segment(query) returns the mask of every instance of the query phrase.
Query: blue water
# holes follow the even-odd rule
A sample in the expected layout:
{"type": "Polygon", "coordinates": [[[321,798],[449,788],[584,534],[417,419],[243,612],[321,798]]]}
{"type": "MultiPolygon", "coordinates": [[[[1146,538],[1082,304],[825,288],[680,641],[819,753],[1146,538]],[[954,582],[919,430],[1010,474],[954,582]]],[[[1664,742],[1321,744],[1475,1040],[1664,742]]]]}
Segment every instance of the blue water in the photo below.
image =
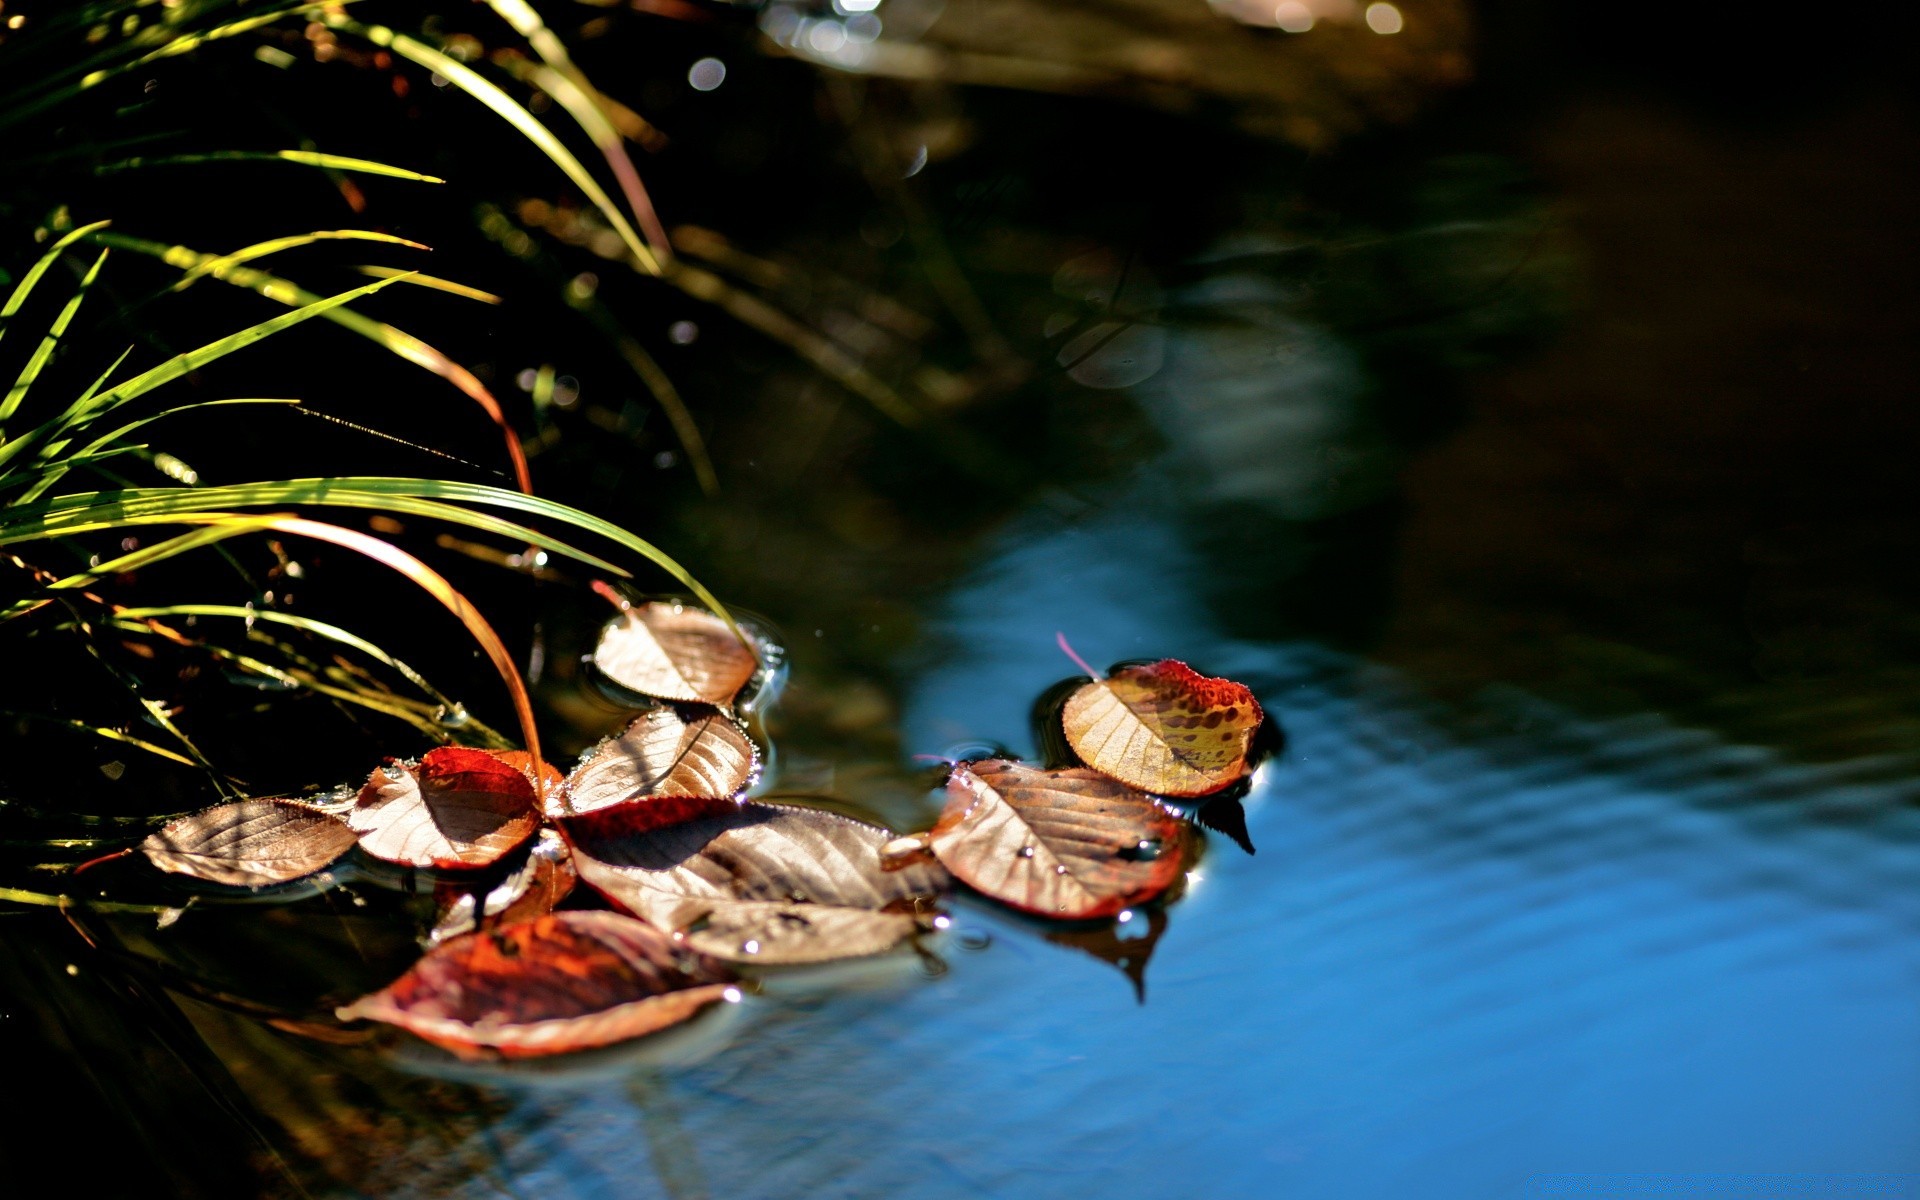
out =
{"type": "Polygon", "coordinates": [[[934,979],[914,963],[750,999],[694,1064],[644,1068],[638,1076],[515,1091],[511,1116],[492,1131],[468,1195],[798,1197],[1514,1197],[1548,1193],[1545,1173],[1675,1173],[1586,1195],[1920,1195],[1920,1171],[1920,823],[1911,758],[1807,766],[1651,715],[1596,722],[1509,690],[1489,690],[1467,711],[1436,704],[1391,671],[1311,644],[1236,641],[1215,633],[1178,540],[1131,497],[1084,521],[1035,517],[1013,527],[937,611],[935,648],[910,665],[905,742],[920,752],[981,738],[1030,749],[1026,710],[1037,692],[1068,672],[1050,646],[1060,628],[1095,662],[1167,653],[1254,683],[1290,738],[1247,799],[1254,858],[1215,835],[1146,970],[1144,1003],[1114,966],[1045,940],[1035,928],[968,904],[936,949],[950,969],[934,979]]]}

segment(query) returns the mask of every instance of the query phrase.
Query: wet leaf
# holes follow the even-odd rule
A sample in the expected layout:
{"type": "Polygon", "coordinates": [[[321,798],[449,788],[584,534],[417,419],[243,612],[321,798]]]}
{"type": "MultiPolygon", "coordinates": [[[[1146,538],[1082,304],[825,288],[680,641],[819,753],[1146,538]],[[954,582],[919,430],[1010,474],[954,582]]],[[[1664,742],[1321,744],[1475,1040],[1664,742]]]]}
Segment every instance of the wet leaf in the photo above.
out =
{"type": "Polygon", "coordinates": [[[286,799],[255,799],[215,807],[177,819],[141,842],[140,850],[159,869],[215,883],[249,887],[262,887],[291,882],[326,868],[352,848],[356,834],[338,818],[286,799]]]}
{"type": "Polygon", "coordinates": [[[427,753],[417,766],[401,766],[396,776],[377,768],[345,817],[367,852],[385,861],[417,867],[459,868],[489,866],[532,836],[540,820],[529,775],[488,751],[444,746],[427,753]]]}
{"type": "Polygon", "coordinates": [[[440,911],[429,940],[435,944],[474,930],[519,922],[549,913],[575,888],[578,877],[572,863],[570,850],[557,832],[543,828],[524,862],[491,888],[475,889],[444,882],[436,891],[440,911]]]}
{"type": "Polygon", "coordinates": [[[610,680],[631,691],[669,701],[702,702],[726,708],[759,668],[754,654],[721,619],[708,612],[681,605],[656,602],[632,606],[607,625],[594,652],[594,663],[610,680]]]}
{"type": "Polygon", "coordinates": [[[1060,919],[1086,919],[1109,916],[1160,894],[1180,876],[1185,824],[1151,798],[1090,769],[1046,771],[1001,759],[956,766],[947,784],[948,800],[926,843],[952,873],[984,894],[1024,911],[1060,919]]]}
{"type": "Polygon", "coordinates": [[[684,796],[731,798],[747,788],[757,767],[757,751],[743,730],[729,717],[710,711],[688,717],[671,708],[658,708],[641,715],[619,736],[603,743],[571,774],[564,792],[548,793],[547,815],[557,818],[651,797],[684,796]]]}
{"type": "Polygon", "coordinates": [[[433,949],[393,984],[336,1011],[341,1020],[367,1019],[394,1025],[466,1058],[533,1057],[605,1046],[672,1026],[725,997],[730,976],[719,965],[686,951],[648,924],[618,913],[567,911],[455,938],[433,949]]]}
{"type": "Polygon", "coordinates": [[[502,762],[522,772],[534,786],[536,791],[546,795],[556,794],[564,784],[565,777],[553,764],[542,761],[541,780],[535,780],[532,771],[532,755],[523,750],[487,750],[486,752],[502,762]],[[543,779],[546,785],[544,790],[539,786],[543,779]]]}
{"type": "Polygon", "coordinates": [[[947,885],[946,871],[932,864],[891,871],[882,868],[879,849],[894,837],[890,830],[819,809],[696,798],[663,798],[610,809],[563,821],[581,878],[616,904],[679,936],[693,949],[734,961],[775,964],[806,963],[878,953],[893,946],[933,916],[933,900],[947,885]]]}
{"type": "Polygon", "coordinates": [[[1081,687],[1065,703],[1062,720],[1068,742],[1086,764],[1135,788],[1165,796],[1192,797],[1219,791],[1247,773],[1247,755],[1264,714],[1250,691],[1238,682],[1201,676],[1183,663],[1170,659],[1144,666],[1128,667],[1081,687]]]}

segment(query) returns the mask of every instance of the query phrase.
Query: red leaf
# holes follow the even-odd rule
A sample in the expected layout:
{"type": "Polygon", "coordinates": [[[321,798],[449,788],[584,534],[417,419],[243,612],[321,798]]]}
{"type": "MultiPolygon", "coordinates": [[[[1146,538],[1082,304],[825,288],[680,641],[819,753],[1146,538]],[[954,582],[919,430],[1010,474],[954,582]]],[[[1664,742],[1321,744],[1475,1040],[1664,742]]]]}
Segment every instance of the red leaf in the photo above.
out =
{"type": "Polygon", "coordinates": [[[669,701],[710,703],[725,709],[758,669],[758,661],[748,646],[720,618],[696,608],[657,602],[632,606],[605,627],[594,653],[594,663],[608,678],[631,691],[669,701]]]}
{"type": "Polygon", "coordinates": [[[259,799],[214,807],[175,820],[143,841],[139,848],[153,864],[163,870],[221,884],[260,887],[290,882],[325,869],[352,848],[356,836],[340,819],[289,800],[259,799]]]}
{"type": "Polygon", "coordinates": [[[557,831],[542,829],[525,862],[492,887],[481,891],[444,881],[434,890],[440,911],[429,939],[434,944],[471,931],[527,920],[551,912],[576,886],[578,877],[572,863],[570,850],[557,831]]]}
{"type": "Polygon", "coordinates": [[[540,785],[541,781],[533,779],[531,754],[523,750],[489,750],[485,752],[528,776],[537,793],[552,795],[564,785],[564,777],[554,765],[543,760],[541,776],[547,786],[543,790],[540,785]]]}
{"type": "Polygon", "coordinates": [[[1245,775],[1252,738],[1264,715],[1249,689],[1229,680],[1201,676],[1183,663],[1169,659],[1148,665],[1123,668],[1104,680],[1092,681],[1069,696],[1062,714],[1063,731],[1075,752],[1090,766],[1130,786],[1161,796],[1195,797],[1218,791],[1245,775]]]}
{"type": "Polygon", "coordinates": [[[529,775],[487,751],[446,746],[427,753],[417,766],[401,766],[396,777],[376,768],[346,817],[368,853],[386,861],[418,867],[458,868],[491,865],[532,835],[540,822],[529,775]]]}
{"type": "Polygon", "coordinates": [[[618,737],[603,742],[571,775],[563,793],[548,793],[547,816],[558,818],[592,811],[627,802],[669,796],[733,797],[747,788],[759,764],[753,743],[733,720],[711,711],[688,720],[671,708],[659,708],[641,715],[618,737]]]}
{"type": "Polygon", "coordinates": [[[672,797],[599,811],[563,822],[582,879],[616,904],[684,938],[686,945],[718,957],[753,963],[806,963],[878,953],[893,946],[933,916],[932,899],[946,888],[946,872],[932,865],[889,872],[882,867],[879,849],[893,837],[889,830],[816,808],[672,797]]]}
{"type": "Polygon", "coordinates": [[[609,1045],[675,1025],[725,997],[730,976],[717,964],[675,946],[664,934],[642,922],[617,913],[568,911],[456,938],[428,952],[415,966],[388,987],[336,1011],[341,1020],[368,1019],[394,1025],[466,1058],[542,1056],[609,1045]]]}
{"type": "Polygon", "coordinates": [[[1149,797],[1088,768],[1047,771],[1004,760],[989,760],[958,766],[949,778],[947,803],[926,843],[952,873],[982,893],[1027,912],[1063,919],[1086,919],[1112,915],[1160,894],[1179,877],[1185,841],[1185,823],[1149,797]]]}

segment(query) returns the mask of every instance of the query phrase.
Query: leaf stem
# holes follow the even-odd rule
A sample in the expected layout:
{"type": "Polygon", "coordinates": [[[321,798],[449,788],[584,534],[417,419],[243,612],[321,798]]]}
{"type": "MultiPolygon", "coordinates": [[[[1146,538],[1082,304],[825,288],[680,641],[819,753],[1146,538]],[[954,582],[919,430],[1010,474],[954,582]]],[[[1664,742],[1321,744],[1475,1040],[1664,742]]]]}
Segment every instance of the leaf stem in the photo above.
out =
{"type": "Polygon", "coordinates": [[[1072,647],[1066,639],[1064,632],[1056,631],[1056,640],[1058,647],[1091,679],[1097,681],[1102,678],[1101,674],[1093,669],[1072,647]]]}

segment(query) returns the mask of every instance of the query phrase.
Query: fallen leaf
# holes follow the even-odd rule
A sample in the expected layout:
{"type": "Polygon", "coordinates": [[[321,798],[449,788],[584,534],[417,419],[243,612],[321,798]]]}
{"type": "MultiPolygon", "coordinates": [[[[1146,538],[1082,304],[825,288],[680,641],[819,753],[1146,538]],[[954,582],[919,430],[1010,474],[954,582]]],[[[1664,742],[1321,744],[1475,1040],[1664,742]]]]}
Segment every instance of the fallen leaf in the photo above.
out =
{"type": "Polygon", "coordinates": [[[681,605],[655,602],[632,606],[605,626],[594,653],[595,666],[612,681],[631,691],[669,701],[708,703],[725,708],[758,670],[758,661],[749,647],[720,618],[702,610],[681,605]]]}
{"type": "Polygon", "coordinates": [[[550,912],[574,889],[578,878],[566,843],[556,831],[543,829],[530,849],[525,861],[491,888],[475,889],[444,881],[436,890],[440,912],[428,939],[435,944],[475,930],[527,920],[550,912]]]}
{"type": "Polygon", "coordinates": [[[551,763],[542,761],[541,779],[534,779],[531,754],[523,750],[487,750],[488,754],[524,773],[538,792],[544,795],[550,795],[558,791],[564,784],[564,775],[551,763]],[[546,786],[540,787],[543,780],[546,786]]]}
{"type": "Polygon", "coordinates": [[[1086,764],[1134,788],[1164,796],[1195,797],[1221,790],[1247,773],[1247,754],[1264,714],[1250,691],[1238,682],[1201,676],[1183,663],[1169,659],[1148,665],[1123,668],[1106,679],[1089,682],[1067,699],[1062,716],[1063,731],[1072,748],[1086,764]]]}
{"type": "Polygon", "coordinates": [[[291,882],[326,868],[352,848],[356,834],[338,818],[286,799],[257,799],[219,806],[177,819],[142,841],[140,849],[157,868],[211,882],[246,887],[261,887],[291,882]]]}
{"type": "Polygon", "coordinates": [[[711,710],[688,718],[672,708],[658,708],[637,717],[620,736],[604,741],[569,777],[565,790],[548,793],[547,814],[557,818],[588,812],[627,802],[665,796],[734,797],[748,786],[759,764],[754,745],[735,721],[711,710]]]}
{"type": "Polygon", "coordinates": [[[489,866],[533,835],[540,821],[532,783],[527,774],[489,751],[443,746],[426,754],[416,766],[401,766],[396,776],[376,768],[345,817],[367,852],[385,861],[416,867],[459,868],[489,866]]]}
{"type": "Polygon", "coordinates": [[[1023,911],[1063,919],[1107,917],[1162,893],[1180,874],[1186,824],[1151,798],[1096,771],[1083,768],[1048,771],[1005,760],[989,760],[956,766],[947,785],[948,800],[926,843],[951,873],[981,892],[1023,911]]]}
{"type": "Polygon", "coordinates": [[[890,830],[819,809],[688,797],[671,797],[601,811],[563,821],[581,878],[613,902],[685,940],[686,945],[715,956],[743,962],[781,964],[816,962],[878,953],[895,945],[933,916],[932,900],[947,887],[946,872],[934,864],[884,871],[879,851],[894,836],[890,830]]]}
{"type": "Polygon", "coordinates": [[[618,913],[567,911],[455,938],[433,949],[393,984],[335,1012],[341,1020],[372,1019],[396,1026],[466,1058],[535,1057],[599,1047],[651,1033],[684,1020],[726,996],[730,976],[717,964],[675,946],[667,936],[641,921],[618,913]]]}

